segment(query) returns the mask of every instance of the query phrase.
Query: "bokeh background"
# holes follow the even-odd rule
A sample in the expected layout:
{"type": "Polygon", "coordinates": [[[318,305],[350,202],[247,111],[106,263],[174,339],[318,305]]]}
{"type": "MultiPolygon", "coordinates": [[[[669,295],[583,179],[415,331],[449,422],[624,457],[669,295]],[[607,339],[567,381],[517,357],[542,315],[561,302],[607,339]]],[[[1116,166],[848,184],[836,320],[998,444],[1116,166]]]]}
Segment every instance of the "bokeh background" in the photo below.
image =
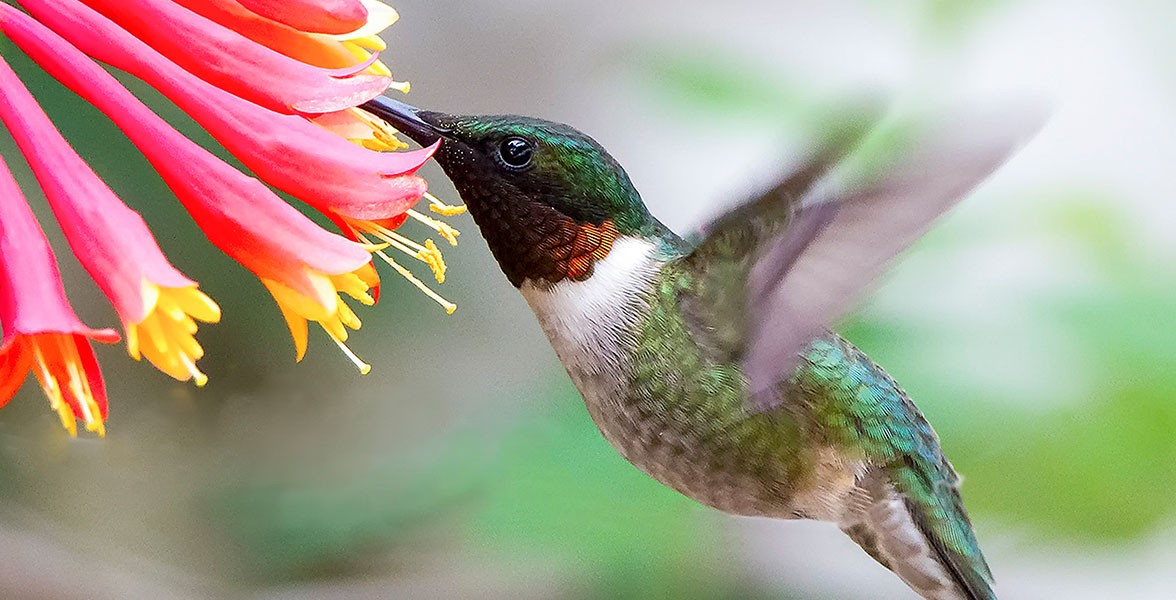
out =
{"type": "MultiPolygon", "coordinates": [[[[1027,98],[1053,105],[1053,119],[1031,145],[903,258],[841,329],[897,376],[924,410],[965,479],[964,493],[1004,599],[1173,598],[1176,581],[1176,239],[1176,4],[1163,0],[916,0],[544,1],[398,0],[402,20],[386,34],[396,75],[414,82],[414,104],[457,112],[516,112],[569,122],[596,135],[627,168],[655,214],[684,232],[760,185],[847,95],[880,91],[906,106],[988,107],[1027,98]]],[[[5,41],[0,48],[82,154],[150,224],[174,262],[223,305],[224,322],[201,329],[211,383],[201,391],[174,382],[115,347],[98,349],[113,403],[107,439],[68,439],[32,383],[0,415],[0,598],[570,598],[907,599],[913,595],[831,526],[726,517],[665,490],[620,459],[600,436],[519,295],[503,280],[468,216],[454,220],[464,233],[442,292],[461,306],[451,317],[392,274],[351,347],[376,367],[361,378],[321,335],[298,366],[283,323],[262,285],[208,245],[134,147],[99,113],[50,80],[5,41]]],[[[114,325],[114,315],[59,243],[70,298],[88,323],[114,325]]],[[[203,144],[217,145],[153,92],[130,83],[164,115],[203,144]]],[[[43,199],[4,131],[0,148],[44,216],[43,199]]],[[[457,200],[437,168],[427,170],[436,195],[457,200]]],[[[55,244],[61,234],[44,218],[55,244]]]]}

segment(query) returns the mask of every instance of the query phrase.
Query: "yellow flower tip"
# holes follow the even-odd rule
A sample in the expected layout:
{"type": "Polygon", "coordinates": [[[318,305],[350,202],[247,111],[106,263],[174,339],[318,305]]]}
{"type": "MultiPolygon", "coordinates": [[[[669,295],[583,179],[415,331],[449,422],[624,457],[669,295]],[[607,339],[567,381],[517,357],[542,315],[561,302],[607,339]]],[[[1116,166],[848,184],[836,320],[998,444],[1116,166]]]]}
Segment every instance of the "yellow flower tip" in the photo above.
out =
{"type": "Polygon", "coordinates": [[[391,77],[392,74],[389,68],[381,61],[375,61],[365,72],[369,74],[386,77],[391,77]]]}
{"type": "Polygon", "coordinates": [[[124,328],[126,332],[128,353],[137,360],[144,357],[161,371],[179,381],[194,380],[197,386],[203,386],[208,379],[196,366],[195,361],[203,357],[204,351],[195,338],[198,328],[197,321],[209,323],[218,322],[221,317],[221,310],[218,304],[194,286],[178,288],[163,288],[145,281],[145,286],[156,287],[155,302],[144,319],[137,323],[125,323],[124,328]]]}
{"type": "Polygon", "coordinates": [[[406,81],[402,82],[393,81],[389,86],[390,89],[396,90],[404,94],[408,94],[411,90],[411,86],[410,82],[406,81]]]}
{"type": "Polygon", "coordinates": [[[77,431],[76,417],[70,406],[63,401],[55,404],[51,401],[51,408],[57,412],[62,425],[67,431],[72,438],[77,438],[77,431]]]}
{"type": "Polygon", "coordinates": [[[433,273],[435,278],[438,283],[444,283],[447,267],[439,249],[431,239],[425,241],[425,248],[418,253],[418,258],[427,264],[433,273]]]}
{"type": "Polygon", "coordinates": [[[133,325],[124,325],[127,350],[129,355],[136,361],[140,361],[142,357],[139,343],[138,328],[133,325]]]}
{"type": "Polygon", "coordinates": [[[364,374],[371,368],[346,347],[345,343],[348,337],[347,329],[359,330],[362,325],[360,319],[339,294],[344,294],[366,305],[375,304],[369,290],[380,281],[374,267],[369,263],[352,272],[335,275],[329,275],[312,271],[310,275],[317,287],[323,288],[318,295],[328,291],[333,301],[326,307],[320,298],[312,299],[279,282],[263,279],[263,283],[275,298],[286,321],[295,344],[297,362],[301,362],[306,352],[308,323],[312,321],[318,324],[364,374]]]}
{"type": "Polygon", "coordinates": [[[465,213],[467,210],[464,205],[440,205],[434,204],[429,207],[430,211],[437,213],[443,216],[457,216],[465,213]]]}
{"type": "MultiPolygon", "coordinates": [[[[377,35],[367,35],[369,36],[354,37],[346,41],[346,43],[363,50],[380,52],[387,49],[386,43],[377,35]]],[[[363,60],[367,60],[368,55],[362,55],[363,60]]]]}

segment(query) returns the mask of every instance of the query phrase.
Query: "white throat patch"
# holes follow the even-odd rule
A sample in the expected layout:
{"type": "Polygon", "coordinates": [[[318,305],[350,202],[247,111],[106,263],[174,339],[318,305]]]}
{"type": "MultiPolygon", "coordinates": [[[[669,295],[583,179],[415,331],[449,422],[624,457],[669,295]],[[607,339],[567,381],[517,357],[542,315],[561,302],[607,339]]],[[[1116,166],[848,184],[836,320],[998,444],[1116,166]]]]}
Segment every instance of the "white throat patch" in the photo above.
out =
{"type": "Polygon", "coordinates": [[[659,265],[654,257],[654,243],[638,238],[624,236],[617,239],[606,257],[595,264],[592,276],[584,281],[567,280],[551,285],[537,285],[528,281],[519,289],[536,315],[558,355],[575,379],[583,375],[597,375],[622,366],[624,345],[632,345],[631,335],[637,320],[644,316],[645,293],[656,277],[659,265]]]}

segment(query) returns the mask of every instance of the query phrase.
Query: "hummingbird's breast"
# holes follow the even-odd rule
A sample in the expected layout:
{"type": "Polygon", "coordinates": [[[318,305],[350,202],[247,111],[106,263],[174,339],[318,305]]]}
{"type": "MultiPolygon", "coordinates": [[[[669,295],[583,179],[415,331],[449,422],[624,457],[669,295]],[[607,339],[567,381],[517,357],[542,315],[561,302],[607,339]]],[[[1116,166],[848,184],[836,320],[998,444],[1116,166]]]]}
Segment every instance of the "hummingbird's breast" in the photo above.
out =
{"type": "Polygon", "coordinates": [[[653,241],[624,236],[617,239],[607,257],[596,264],[592,277],[582,281],[525,282],[520,288],[585,402],[589,412],[604,437],[631,463],[659,481],[703,503],[731,513],[789,518],[811,514],[795,491],[802,463],[832,462],[833,480],[850,471],[836,456],[799,457],[795,424],[782,413],[753,415],[745,412],[746,384],[738,364],[717,364],[707,358],[688,332],[677,308],[673,278],[664,270],[668,260],[653,241]]]}

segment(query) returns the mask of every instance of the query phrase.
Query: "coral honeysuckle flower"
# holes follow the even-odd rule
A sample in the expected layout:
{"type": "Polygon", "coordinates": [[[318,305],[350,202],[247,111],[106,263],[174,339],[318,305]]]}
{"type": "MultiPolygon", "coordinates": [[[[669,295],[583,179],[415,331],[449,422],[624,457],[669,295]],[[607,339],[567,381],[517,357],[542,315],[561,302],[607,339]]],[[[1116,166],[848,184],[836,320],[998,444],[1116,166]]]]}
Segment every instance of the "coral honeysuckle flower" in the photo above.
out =
{"type": "MultiPolygon", "coordinates": [[[[56,78],[108,116],[141,151],[188,210],[210,241],[259,277],[276,298],[289,322],[300,360],[306,348],[306,321],[318,321],[363,372],[369,368],[344,347],[347,334],[343,324],[356,330],[361,323],[337,294],[344,293],[367,305],[375,302],[367,292],[377,282],[366,247],[324,230],[281,199],[259,181],[241,173],[180,134],[127,91],[109,73],[76,51],[65,53],[70,69],[59,69],[57,64],[42,60],[54,52],[47,46],[30,46],[30,56],[44,66],[56,78]]],[[[53,36],[50,31],[19,12],[0,10],[0,28],[16,37],[17,31],[38,31],[53,36]]]]}
{"type": "Polygon", "coordinates": [[[4,162],[0,159],[0,327],[4,331],[0,343],[0,407],[10,400],[30,372],[34,373],[65,428],[74,436],[77,431],[76,421],[80,419],[88,430],[103,435],[107,408],[105,388],[89,339],[107,343],[118,342],[118,335],[110,329],[97,330],[84,326],[68,303],[52,250],[18,186],[4,162]]]}
{"type": "Polygon", "coordinates": [[[220,320],[219,307],[167,261],[141,217],[125,206],[66,142],[7,63],[0,59],[0,119],[8,128],[36,175],[76,256],[111,301],[125,328],[129,354],[137,360],[143,355],[164,372],[183,382],[193,378],[198,386],[208,381],[194,363],[204,355],[195,338],[198,320],[208,322],[220,320]]]}
{"type": "MultiPolygon", "coordinates": [[[[369,305],[378,300],[379,278],[372,260],[377,256],[451,312],[454,308],[389,255],[396,250],[426,264],[440,283],[447,268],[434,241],[417,242],[395,231],[411,218],[454,245],[458,231],[412,208],[423,199],[442,217],[464,211],[428,195],[425,181],[415,174],[436,147],[407,152],[380,152],[408,148],[389,124],[357,107],[391,87],[407,92],[408,84],[395,82],[377,54],[386,48],[377,34],[399,18],[394,9],[377,0],[18,0],[24,11],[0,1],[0,32],[55,78],[107,115],[147,158],[211,242],[257,276],[276,301],[292,335],[298,360],[306,353],[309,323],[316,322],[363,373],[371,368],[347,348],[348,331],[362,326],[347,298],[369,305]],[[136,76],[181,107],[258,178],[239,172],[169,126],[91,58],[136,76]],[[278,197],[267,183],[326,215],[344,235],[326,230],[278,197]]],[[[208,379],[197,366],[204,352],[196,338],[200,323],[220,319],[220,308],[166,258],[141,216],[121,201],[69,145],[7,63],[0,59],[0,118],[31,167],[74,254],[113,305],[126,333],[128,352],[177,379],[203,385],[208,379]]],[[[117,342],[114,331],[88,329],[71,311],[48,243],[15,182],[0,160],[0,364],[0,407],[14,394],[29,371],[35,373],[66,427],[75,432],[79,418],[89,430],[103,433],[107,399],[89,341],[117,342]]]]}
{"type": "MultiPolygon", "coordinates": [[[[60,80],[76,80],[70,87],[91,85],[74,74],[80,64],[96,69],[78,50],[84,51],[143,79],[179,105],[260,178],[323,212],[354,238],[366,234],[427,264],[439,282],[444,282],[445,264],[437,247],[430,241],[421,244],[393,231],[408,215],[432,228],[452,244],[456,244],[456,229],[410,209],[426,194],[425,180],[412,175],[432,154],[436,146],[412,152],[382,153],[355,146],[302,118],[275,113],[219,89],[187,73],[108,20],[74,0],[25,0],[26,6],[42,23],[17,15],[0,21],[0,29],[35,61],[60,80]],[[77,49],[62,38],[72,39],[77,49]]],[[[456,307],[439,296],[381,251],[379,257],[451,312],[456,307]]]]}
{"type": "Polygon", "coordinates": [[[362,73],[370,66],[366,63],[342,69],[326,69],[301,62],[270,49],[169,0],[86,0],[86,4],[104,15],[191,73],[222,89],[278,112],[313,114],[349,109],[379,95],[393,83],[390,77],[362,73]]]}

